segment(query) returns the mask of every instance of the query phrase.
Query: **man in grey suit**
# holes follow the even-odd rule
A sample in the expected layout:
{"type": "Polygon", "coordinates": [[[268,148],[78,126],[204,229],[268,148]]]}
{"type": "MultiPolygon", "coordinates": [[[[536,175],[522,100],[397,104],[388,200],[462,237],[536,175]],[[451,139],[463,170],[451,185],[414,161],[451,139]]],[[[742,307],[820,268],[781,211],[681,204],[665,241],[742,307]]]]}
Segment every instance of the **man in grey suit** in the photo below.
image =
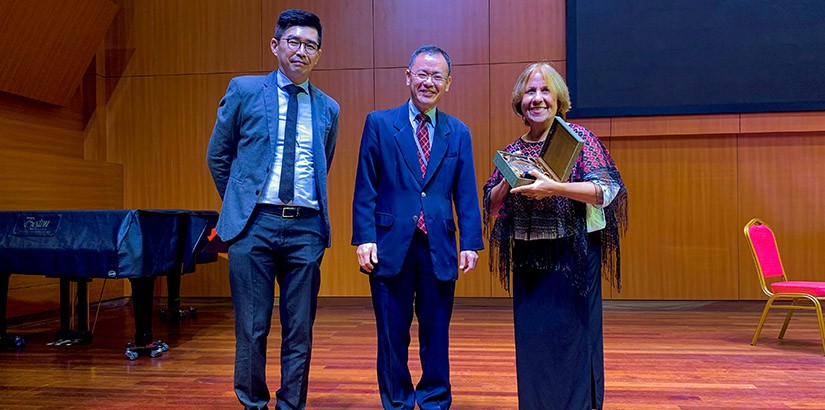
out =
{"type": "Polygon", "coordinates": [[[270,396],[265,377],[267,337],[270,330],[276,280],[280,289],[279,307],[281,327],[281,383],[276,395],[278,409],[303,409],[306,405],[313,325],[320,283],[320,266],[325,249],[331,244],[327,199],[327,176],[336,143],[339,113],[338,103],[308,82],[309,76],[321,54],[322,27],[317,16],[304,10],[285,10],[279,16],[270,45],[280,67],[266,76],[243,76],[232,79],[218,109],[216,123],[209,143],[207,161],[214,181],[223,203],[216,233],[229,244],[230,283],[235,313],[236,345],[234,383],[236,395],[245,408],[266,408],[270,396]]]}

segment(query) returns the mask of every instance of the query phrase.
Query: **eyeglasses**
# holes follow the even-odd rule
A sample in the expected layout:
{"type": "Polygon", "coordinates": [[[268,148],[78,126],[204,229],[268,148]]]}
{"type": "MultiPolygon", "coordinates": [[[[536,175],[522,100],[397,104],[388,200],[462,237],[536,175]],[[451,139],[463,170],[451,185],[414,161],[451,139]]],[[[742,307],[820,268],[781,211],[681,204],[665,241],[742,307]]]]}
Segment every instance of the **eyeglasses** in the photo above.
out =
{"type": "Polygon", "coordinates": [[[433,83],[439,84],[443,84],[446,79],[441,73],[435,73],[431,74],[424,72],[418,72],[413,75],[420,81],[423,82],[427,81],[427,79],[431,79],[433,83]]]}
{"type": "Polygon", "coordinates": [[[319,49],[319,45],[313,42],[303,42],[294,38],[287,38],[285,40],[288,47],[291,51],[296,52],[303,46],[305,51],[308,55],[315,55],[319,49]]]}

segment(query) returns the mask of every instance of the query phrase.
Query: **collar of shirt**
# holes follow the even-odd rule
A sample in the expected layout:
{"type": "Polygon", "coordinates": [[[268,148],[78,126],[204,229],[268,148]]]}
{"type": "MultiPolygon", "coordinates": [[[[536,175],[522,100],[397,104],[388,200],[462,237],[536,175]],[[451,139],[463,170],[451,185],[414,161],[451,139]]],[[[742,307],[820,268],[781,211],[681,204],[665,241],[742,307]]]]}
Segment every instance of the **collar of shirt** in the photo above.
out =
{"type": "MultiPolygon", "coordinates": [[[[413,134],[413,138],[418,152],[419,158],[426,158],[424,150],[415,134],[417,129],[416,117],[420,112],[410,99],[408,102],[409,114],[409,119],[412,126],[413,134]]],[[[432,146],[433,137],[435,130],[436,107],[423,114],[429,117],[430,121],[427,125],[429,145],[432,146]]]]}
{"type": "MultiPolygon", "coordinates": [[[[420,112],[410,99],[408,101],[409,117],[413,130],[417,128],[416,117],[420,112]]],[[[435,130],[436,120],[436,112],[437,108],[434,108],[423,114],[430,118],[430,122],[431,130],[435,130]]]]}
{"type": "Polygon", "coordinates": [[[293,84],[297,86],[302,89],[306,93],[308,93],[309,80],[299,84],[295,84],[290,80],[278,69],[276,78],[277,80],[277,84],[280,89],[285,92],[283,89],[286,85],[293,84]]]}

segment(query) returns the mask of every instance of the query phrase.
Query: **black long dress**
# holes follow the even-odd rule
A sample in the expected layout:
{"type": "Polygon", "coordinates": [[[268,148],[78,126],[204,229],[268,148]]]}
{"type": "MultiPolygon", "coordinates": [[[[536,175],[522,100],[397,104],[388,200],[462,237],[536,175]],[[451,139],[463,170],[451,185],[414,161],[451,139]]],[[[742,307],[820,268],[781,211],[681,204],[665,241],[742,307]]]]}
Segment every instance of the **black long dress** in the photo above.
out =
{"type": "MultiPolygon", "coordinates": [[[[585,203],[559,196],[535,200],[521,195],[507,194],[497,215],[491,215],[490,192],[504,177],[497,169],[484,186],[485,228],[490,238],[491,272],[497,273],[505,288],[509,288],[512,273],[519,408],[530,410],[560,409],[569,410],[602,408],[604,399],[604,367],[601,289],[603,275],[620,290],[620,268],[619,237],[627,227],[627,193],[618,171],[606,148],[587,128],[574,124],[568,125],[586,141],[570,175],[570,182],[590,181],[597,184],[614,195],[602,209],[604,218],[602,227],[588,225],[588,209],[585,203]]],[[[537,157],[543,143],[519,139],[503,149],[507,152],[537,157]]]]}
{"type": "MultiPolygon", "coordinates": [[[[589,271],[587,277],[590,291],[583,296],[573,285],[568,274],[559,269],[538,270],[514,267],[512,291],[513,299],[519,408],[532,410],[557,409],[566,410],[602,408],[604,396],[604,365],[600,262],[601,244],[597,233],[591,233],[589,242],[587,256],[589,271]]],[[[514,259],[519,260],[521,252],[546,252],[550,247],[567,245],[563,241],[553,240],[517,241],[514,247],[514,259]]],[[[571,263],[572,252],[560,252],[562,263],[571,263]]]]}

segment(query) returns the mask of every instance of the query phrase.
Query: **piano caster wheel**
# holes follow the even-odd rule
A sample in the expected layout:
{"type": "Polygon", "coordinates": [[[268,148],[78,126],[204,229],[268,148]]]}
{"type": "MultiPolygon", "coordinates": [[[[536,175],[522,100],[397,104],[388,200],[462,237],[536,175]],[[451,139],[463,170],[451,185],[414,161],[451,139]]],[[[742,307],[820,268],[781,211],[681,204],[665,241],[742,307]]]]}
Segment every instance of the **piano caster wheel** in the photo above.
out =
{"type": "Polygon", "coordinates": [[[193,307],[189,307],[189,314],[190,318],[194,318],[193,319],[197,317],[198,312],[197,308],[193,307]]]}
{"type": "Polygon", "coordinates": [[[140,355],[147,355],[153,358],[155,358],[161,355],[165,352],[169,350],[169,345],[159,340],[158,340],[146,345],[138,346],[133,343],[128,343],[126,346],[125,356],[132,361],[136,360],[140,355]]]}
{"type": "Polygon", "coordinates": [[[168,351],[169,347],[167,343],[162,342],[161,340],[157,340],[150,345],[146,347],[149,352],[150,357],[155,358],[159,356],[164,352],[168,351]]]}
{"type": "Polygon", "coordinates": [[[134,349],[136,349],[136,345],[132,343],[127,343],[125,352],[124,353],[127,359],[131,361],[132,361],[136,360],[139,356],[139,352],[134,349]]]}
{"type": "Polygon", "coordinates": [[[26,341],[22,337],[13,335],[0,335],[0,350],[4,351],[7,350],[11,350],[22,351],[26,344],[26,341]]]}
{"type": "Polygon", "coordinates": [[[22,338],[18,336],[16,336],[14,340],[14,343],[16,350],[20,351],[24,349],[26,343],[25,339],[22,338]]]}
{"type": "MultiPolygon", "coordinates": [[[[158,340],[146,347],[153,351],[157,351],[158,353],[159,354],[165,352],[169,350],[169,346],[167,343],[160,341],[162,340],[158,340]]],[[[151,356],[154,357],[156,356],[151,356]]]]}
{"type": "MultiPolygon", "coordinates": [[[[159,315],[162,322],[166,322],[171,318],[169,313],[166,309],[162,308],[159,312],[159,315]]],[[[177,313],[178,322],[179,321],[185,320],[187,316],[185,311],[181,309],[179,309],[177,313]]],[[[191,315],[191,311],[190,309],[190,313],[191,315]]]]}

